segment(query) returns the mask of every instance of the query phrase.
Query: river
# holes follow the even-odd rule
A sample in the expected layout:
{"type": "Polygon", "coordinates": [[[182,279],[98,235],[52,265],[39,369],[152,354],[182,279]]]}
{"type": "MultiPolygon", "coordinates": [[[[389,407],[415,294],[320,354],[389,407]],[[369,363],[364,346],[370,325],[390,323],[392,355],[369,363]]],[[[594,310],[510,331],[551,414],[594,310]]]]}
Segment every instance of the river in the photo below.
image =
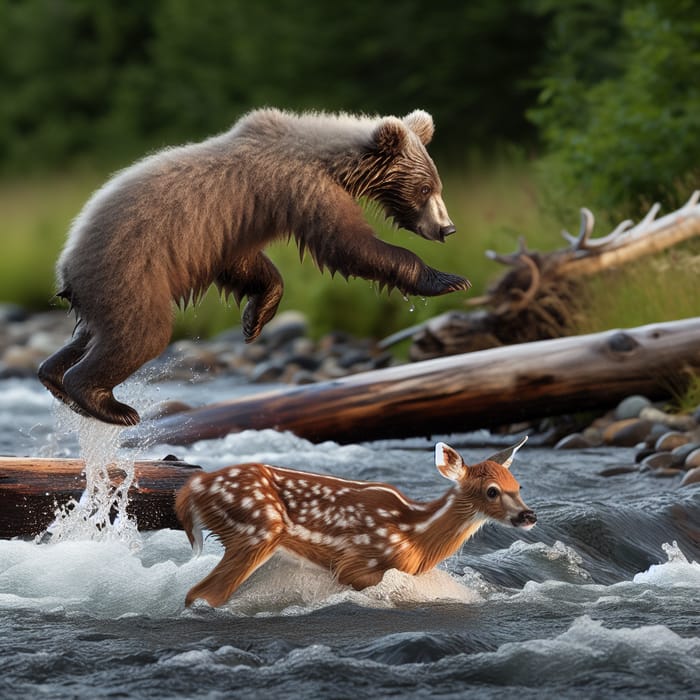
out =
{"type": "MultiPolygon", "coordinates": [[[[522,485],[524,499],[538,514],[538,526],[527,532],[490,525],[434,571],[414,578],[391,570],[376,587],[357,592],[338,585],[323,571],[276,558],[260,569],[218,610],[199,603],[185,610],[184,593],[216,565],[222,548],[210,537],[202,555],[193,559],[184,533],[175,530],[36,541],[0,540],[0,698],[360,698],[521,698],[696,697],[700,684],[700,487],[679,488],[675,479],[654,479],[639,473],[602,478],[599,471],[634,460],[633,450],[610,447],[580,451],[557,451],[525,445],[511,469],[522,485]]],[[[271,431],[245,432],[183,448],[152,444],[129,451],[129,457],[160,458],[169,453],[209,469],[251,460],[359,479],[386,480],[415,498],[432,499],[449,485],[433,467],[433,443],[421,439],[348,445],[310,443],[292,435],[271,431]]],[[[71,456],[80,453],[79,440],[100,443],[100,430],[73,418],[35,380],[0,381],[0,454],[71,456]]],[[[138,380],[126,389],[139,408],[168,397],[201,404],[231,394],[231,387],[218,382],[138,385],[138,380]]],[[[485,458],[504,442],[486,433],[438,437],[458,448],[469,462],[485,458]]]]}

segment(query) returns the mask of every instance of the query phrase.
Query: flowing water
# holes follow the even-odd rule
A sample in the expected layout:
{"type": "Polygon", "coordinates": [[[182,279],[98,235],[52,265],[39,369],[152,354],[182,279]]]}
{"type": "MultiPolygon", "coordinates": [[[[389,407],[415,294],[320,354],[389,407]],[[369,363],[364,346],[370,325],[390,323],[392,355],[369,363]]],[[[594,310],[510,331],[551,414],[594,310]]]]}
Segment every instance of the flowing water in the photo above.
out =
{"type": "MultiPolygon", "coordinates": [[[[633,460],[632,450],[606,448],[573,453],[526,447],[519,451],[512,470],[523,486],[523,499],[538,512],[538,525],[528,533],[489,525],[437,570],[415,578],[390,570],[379,585],[358,593],[337,584],[324,571],[276,558],[257,571],[223,608],[183,607],[184,593],[216,564],[222,549],[212,537],[206,540],[203,555],[193,559],[182,531],[136,532],[121,520],[111,527],[78,528],[101,518],[87,498],[56,520],[53,536],[34,541],[0,541],[0,698],[263,698],[388,698],[521,698],[696,697],[700,686],[700,489],[638,474],[602,478],[600,470],[633,460]]],[[[170,453],[209,469],[250,459],[360,479],[387,480],[417,498],[430,499],[449,486],[433,467],[432,442],[413,440],[340,446],[329,442],[317,446],[286,433],[250,431],[184,448],[155,444],[119,455],[121,459],[158,458],[170,453]]],[[[0,454],[88,455],[99,472],[101,453],[116,450],[113,431],[59,409],[37,382],[13,380],[0,383],[0,454]]],[[[204,402],[232,392],[225,384],[203,383],[186,386],[152,385],[139,399],[143,405],[167,397],[204,402]]],[[[467,461],[478,461],[496,450],[487,434],[441,437],[460,449],[467,461]]]]}

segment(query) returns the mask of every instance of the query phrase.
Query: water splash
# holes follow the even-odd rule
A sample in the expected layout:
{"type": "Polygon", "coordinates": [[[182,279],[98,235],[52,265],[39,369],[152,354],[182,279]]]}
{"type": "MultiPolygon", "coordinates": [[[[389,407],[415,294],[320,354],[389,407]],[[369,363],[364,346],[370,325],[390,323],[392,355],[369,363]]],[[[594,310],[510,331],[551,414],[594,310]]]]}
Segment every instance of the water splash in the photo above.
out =
{"type": "Polygon", "coordinates": [[[416,307],[414,302],[409,296],[405,295],[401,296],[405,302],[409,304],[409,313],[410,313],[414,312],[416,307]]]}
{"type": "Polygon", "coordinates": [[[135,480],[134,459],[119,452],[119,436],[123,427],[109,425],[96,420],[78,416],[62,405],[56,413],[59,429],[77,432],[80,454],[85,461],[84,471],[86,482],[85,489],[79,500],[72,499],[67,503],[57,508],[54,521],[37,540],[42,541],[48,540],[52,542],[82,540],[105,541],[120,541],[135,551],[141,547],[141,539],[135,519],[128,513],[129,491],[135,480]]]}

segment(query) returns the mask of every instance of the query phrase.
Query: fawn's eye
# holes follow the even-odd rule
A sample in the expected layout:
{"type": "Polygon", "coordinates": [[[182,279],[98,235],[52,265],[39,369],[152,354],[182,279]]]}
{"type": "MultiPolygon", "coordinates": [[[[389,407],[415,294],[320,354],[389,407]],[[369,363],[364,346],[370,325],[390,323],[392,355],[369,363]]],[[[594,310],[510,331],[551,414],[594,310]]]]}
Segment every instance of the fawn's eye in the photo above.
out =
{"type": "Polygon", "coordinates": [[[500,493],[498,489],[494,486],[492,486],[487,489],[486,494],[489,499],[494,499],[498,497],[500,493]]]}

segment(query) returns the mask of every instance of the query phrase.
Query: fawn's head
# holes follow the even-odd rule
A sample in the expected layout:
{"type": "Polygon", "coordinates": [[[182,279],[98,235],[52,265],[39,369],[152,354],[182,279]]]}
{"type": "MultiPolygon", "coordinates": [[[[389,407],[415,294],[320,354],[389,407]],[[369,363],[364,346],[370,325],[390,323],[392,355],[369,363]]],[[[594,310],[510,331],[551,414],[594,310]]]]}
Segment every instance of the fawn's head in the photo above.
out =
{"type": "Polygon", "coordinates": [[[485,518],[502,524],[525,529],[529,529],[535,525],[537,519],[535,514],[520,498],[520,486],[509,470],[516,452],[527,441],[526,437],[517,444],[492,456],[483,462],[470,466],[466,464],[461,456],[456,450],[442,442],[438,443],[435,448],[435,456],[436,466],[442,475],[456,483],[459,498],[463,500],[465,506],[482,514],[485,518]]]}

